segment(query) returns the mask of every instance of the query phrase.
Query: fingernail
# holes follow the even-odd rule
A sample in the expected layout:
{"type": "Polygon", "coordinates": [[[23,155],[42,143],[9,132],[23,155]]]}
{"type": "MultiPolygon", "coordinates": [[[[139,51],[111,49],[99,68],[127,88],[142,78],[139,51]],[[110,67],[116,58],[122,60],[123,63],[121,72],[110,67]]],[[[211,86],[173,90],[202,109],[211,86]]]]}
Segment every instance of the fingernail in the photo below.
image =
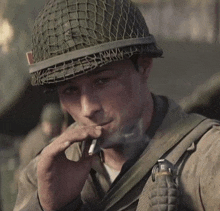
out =
{"type": "Polygon", "coordinates": [[[100,133],[103,132],[99,129],[100,130],[96,130],[95,132],[98,136],[102,134],[100,133]]]}
{"type": "Polygon", "coordinates": [[[102,128],[102,126],[96,126],[95,129],[97,130],[101,130],[102,128]]]}
{"type": "Polygon", "coordinates": [[[64,143],[65,147],[70,146],[70,142],[68,141],[67,141],[64,143]]]}

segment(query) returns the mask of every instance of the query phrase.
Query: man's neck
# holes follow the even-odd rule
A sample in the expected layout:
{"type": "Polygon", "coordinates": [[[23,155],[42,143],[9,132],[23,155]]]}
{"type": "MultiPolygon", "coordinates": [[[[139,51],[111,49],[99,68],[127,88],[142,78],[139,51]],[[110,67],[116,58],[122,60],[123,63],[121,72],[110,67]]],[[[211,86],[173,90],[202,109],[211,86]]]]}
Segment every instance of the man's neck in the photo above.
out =
{"type": "Polygon", "coordinates": [[[124,146],[121,142],[122,146],[116,146],[112,148],[103,149],[104,154],[104,158],[105,164],[118,171],[121,171],[122,167],[126,161],[132,159],[136,157],[141,154],[143,150],[147,145],[149,140],[146,136],[146,132],[151,123],[154,112],[153,100],[151,94],[150,94],[147,99],[146,108],[144,108],[142,115],[143,113],[143,115],[139,122],[136,125],[136,134],[134,130],[134,137],[131,136],[130,140],[126,138],[125,139],[124,146]],[[137,134],[141,131],[143,131],[139,134],[137,134]]]}
{"type": "Polygon", "coordinates": [[[108,148],[110,149],[103,149],[104,155],[104,160],[105,164],[117,171],[121,171],[121,169],[124,164],[124,163],[129,159],[124,156],[123,152],[120,151],[120,150],[112,148],[108,148]]]}

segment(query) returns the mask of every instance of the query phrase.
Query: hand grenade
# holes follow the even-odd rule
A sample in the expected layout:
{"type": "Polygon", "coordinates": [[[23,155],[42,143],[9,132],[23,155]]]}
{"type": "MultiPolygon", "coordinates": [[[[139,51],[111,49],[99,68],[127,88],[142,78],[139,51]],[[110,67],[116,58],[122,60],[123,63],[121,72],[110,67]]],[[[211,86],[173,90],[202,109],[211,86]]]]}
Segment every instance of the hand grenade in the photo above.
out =
{"type": "Polygon", "coordinates": [[[160,159],[162,160],[158,160],[158,164],[154,166],[153,170],[152,171],[152,177],[153,183],[152,187],[150,191],[150,202],[151,210],[154,211],[174,211],[178,210],[178,204],[179,200],[178,198],[180,194],[177,186],[174,180],[173,169],[173,165],[168,161],[164,159],[160,159]]]}

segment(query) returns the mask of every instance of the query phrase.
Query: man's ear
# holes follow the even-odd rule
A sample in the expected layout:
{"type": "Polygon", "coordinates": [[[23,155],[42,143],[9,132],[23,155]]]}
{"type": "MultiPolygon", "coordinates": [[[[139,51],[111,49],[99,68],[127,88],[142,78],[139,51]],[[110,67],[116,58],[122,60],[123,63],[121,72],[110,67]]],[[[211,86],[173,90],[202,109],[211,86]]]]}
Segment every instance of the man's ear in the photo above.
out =
{"type": "Polygon", "coordinates": [[[141,55],[138,59],[138,71],[142,74],[147,78],[148,78],[150,73],[153,66],[153,59],[148,57],[144,55],[141,55]]]}

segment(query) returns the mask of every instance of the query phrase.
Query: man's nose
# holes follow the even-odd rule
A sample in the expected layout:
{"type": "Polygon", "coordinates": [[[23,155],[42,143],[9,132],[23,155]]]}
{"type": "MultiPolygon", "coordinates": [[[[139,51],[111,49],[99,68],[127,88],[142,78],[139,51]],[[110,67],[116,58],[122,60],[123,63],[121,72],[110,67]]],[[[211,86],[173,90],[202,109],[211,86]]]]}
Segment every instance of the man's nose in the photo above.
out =
{"type": "Polygon", "coordinates": [[[83,116],[89,118],[93,118],[95,114],[99,112],[100,110],[101,112],[101,105],[98,98],[90,92],[86,92],[88,93],[83,93],[81,96],[81,111],[83,116]]]}

